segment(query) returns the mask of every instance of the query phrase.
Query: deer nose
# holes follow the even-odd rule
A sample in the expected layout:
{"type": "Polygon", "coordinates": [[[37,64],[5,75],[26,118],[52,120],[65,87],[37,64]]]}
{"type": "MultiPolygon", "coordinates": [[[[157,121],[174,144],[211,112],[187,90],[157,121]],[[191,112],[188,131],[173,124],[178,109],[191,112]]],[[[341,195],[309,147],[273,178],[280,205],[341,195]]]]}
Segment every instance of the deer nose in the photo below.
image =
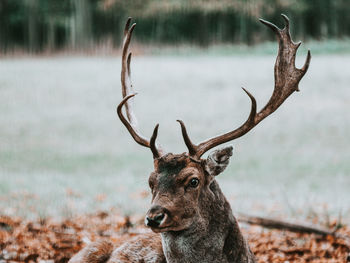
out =
{"type": "Polygon", "coordinates": [[[145,222],[147,226],[152,227],[158,227],[161,223],[165,216],[165,214],[164,213],[160,213],[158,214],[153,217],[146,216],[146,222],[145,222]]]}
{"type": "Polygon", "coordinates": [[[145,220],[145,224],[150,227],[159,227],[164,220],[165,216],[166,218],[167,209],[164,208],[158,205],[156,205],[152,207],[151,208],[147,213],[145,220]]]}

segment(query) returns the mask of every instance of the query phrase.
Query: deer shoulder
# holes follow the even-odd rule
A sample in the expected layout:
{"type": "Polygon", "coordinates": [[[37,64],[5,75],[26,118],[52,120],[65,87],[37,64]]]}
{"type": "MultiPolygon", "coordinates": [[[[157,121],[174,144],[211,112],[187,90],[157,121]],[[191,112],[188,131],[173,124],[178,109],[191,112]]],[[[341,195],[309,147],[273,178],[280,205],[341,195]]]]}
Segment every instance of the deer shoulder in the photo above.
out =
{"type": "Polygon", "coordinates": [[[98,240],[100,241],[93,242],[89,244],[84,248],[77,254],[69,260],[69,263],[102,263],[107,262],[110,257],[111,253],[113,252],[114,246],[111,241],[105,240],[98,240]]]}
{"type": "Polygon", "coordinates": [[[162,248],[161,238],[159,234],[153,233],[147,233],[149,234],[140,235],[133,238],[116,249],[112,253],[108,263],[130,262],[141,263],[166,263],[162,248]]]}
{"type": "Polygon", "coordinates": [[[89,244],[71,259],[68,263],[166,263],[162,248],[161,239],[160,235],[155,233],[148,233],[144,234],[140,234],[130,239],[116,249],[112,242],[106,240],[98,241],[89,244]]]}

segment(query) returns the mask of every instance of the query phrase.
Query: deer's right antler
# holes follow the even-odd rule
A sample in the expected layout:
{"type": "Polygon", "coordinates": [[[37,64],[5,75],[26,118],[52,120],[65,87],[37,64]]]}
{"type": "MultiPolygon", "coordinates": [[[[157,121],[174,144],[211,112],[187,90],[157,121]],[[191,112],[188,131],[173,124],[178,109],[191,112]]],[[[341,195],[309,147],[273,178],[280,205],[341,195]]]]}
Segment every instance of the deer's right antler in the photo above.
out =
{"type": "Polygon", "coordinates": [[[160,146],[157,147],[156,142],[158,131],[159,124],[157,124],[154,129],[153,134],[150,140],[147,139],[140,134],[136,117],[133,111],[133,103],[132,99],[136,94],[133,90],[131,79],[131,74],[130,65],[132,53],[129,50],[129,46],[133,30],[137,24],[135,23],[130,27],[131,18],[128,18],[125,26],[124,33],[123,45],[122,50],[122,66],[121,75],[122,93],[123,99],[120,103],[117,108],[117,112],[120,119],[136,142],[141,145],[150,148],[153,154],[153,157],[156,158],[160,157],[162,153],[160,146]],[[122,111],[123,106],[125,106],[126,118],[122,111]]]}
{"type": "Polygon", "coordinates": [[[197,145],[192,143],[189,137],[183,122],[179,120],[181,127],[184,140],[190,155],[196,158],[200,158],[205,152],[214,147],[242,136],[248,132],[264,119],[271,114],[295,91],[299,91],[298,84],[307,71],[311,58],[310,50],[308,52],[305,64],[301,69],[295,68],[295,58],[297,50],[301,43],[294,43],[291,38],[289,28],[289,20],[287,16],[282,14],[282,17],[285,22],[285,27],[281,30],[275,25],[260,18],[260,22],[261,22],[273,30],[277,36],[279,43],[279,48],[274,70],[275,81],[275,85],[273,93],[267,104],[257,113],[256,110],[256,100],[249,92],[243,89],[249,97],[252,103],[250,115],[245,123],[237,129],[216,137],[207,140],[197,145]]]}

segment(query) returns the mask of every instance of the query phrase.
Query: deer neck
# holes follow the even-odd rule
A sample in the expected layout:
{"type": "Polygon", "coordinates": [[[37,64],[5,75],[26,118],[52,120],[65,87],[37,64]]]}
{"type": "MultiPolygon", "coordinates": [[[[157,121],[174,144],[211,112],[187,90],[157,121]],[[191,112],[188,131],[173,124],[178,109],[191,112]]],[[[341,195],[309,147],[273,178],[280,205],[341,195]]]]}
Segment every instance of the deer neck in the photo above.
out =
{"type": "Polygon", "coordinates": [[[196,262],[210,263],[221,262],[250,262],[245,260],[247,252],[247,245],[241,233],[237,223],[232,213],[230,205],[226,199],[215,179],[211,184],[209,193],[201,195],[200,205],[198,213],[191,227],[185,230],[174,232],[168,232],[162,233],[162,240],[163,250],[168,263],[183,262],[189,263],[196,262]]]}

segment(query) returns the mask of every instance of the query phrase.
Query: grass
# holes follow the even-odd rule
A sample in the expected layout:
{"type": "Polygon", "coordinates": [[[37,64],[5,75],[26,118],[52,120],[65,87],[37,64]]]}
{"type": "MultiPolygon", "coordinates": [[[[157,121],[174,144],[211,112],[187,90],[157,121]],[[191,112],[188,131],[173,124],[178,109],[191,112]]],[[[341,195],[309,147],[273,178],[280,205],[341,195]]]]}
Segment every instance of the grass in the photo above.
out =
{"type": "MultiPolygon", "coordinates": [[[[135,143],[117,118],[115,109],[121,98],[119,87],[120,57],[45,57],[41,58],[5,58],[0,61],[0,211],[5,214],[29,217],[65,216],[113,208],[119,209],[124,213],[143,213],[148,209],[149,201],[147,178],[152,169],[152,158],[149,150],[139,146],[135,143]]],[[[310,70],[300,84],[301,92],[292,95],[277,112],[264,121],[246,136],[233,142],[235,152],[229,167],[218,179],[234,210],[254,214],[275,215],[286,214],[296,217],[308,216],[315,213],[336,216],[342,212],[344,220],[349,220],[350,150],[350,119],[346,114],[350,100],[349,83],[350,55],[317,55],[312,46],[306,45],[314,52],[310,70]]],[[[185,56],[136,56],[132,63],[134,85],[139,93],[136,97],[136,111],[142,132],[149,137],[155,124],[160,122],[159,141],[167,151],[182,152],[186,150],[176,119],[183,119],[188,127],[191,137],[196,142],[237,127],[245,120],[249,111],[249,100],[239,87],[244,86],[255,95],[260,109],[272,93],[274,55],[238,56],[232,53],[226,56],[211,56],[209,51],[207,55],[185,56]]],[[[301,54],[297,59],[297,65],[301,65],[305,59],[301,54]]]]}

